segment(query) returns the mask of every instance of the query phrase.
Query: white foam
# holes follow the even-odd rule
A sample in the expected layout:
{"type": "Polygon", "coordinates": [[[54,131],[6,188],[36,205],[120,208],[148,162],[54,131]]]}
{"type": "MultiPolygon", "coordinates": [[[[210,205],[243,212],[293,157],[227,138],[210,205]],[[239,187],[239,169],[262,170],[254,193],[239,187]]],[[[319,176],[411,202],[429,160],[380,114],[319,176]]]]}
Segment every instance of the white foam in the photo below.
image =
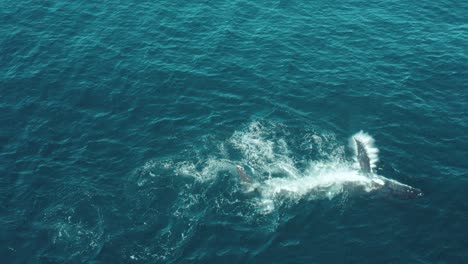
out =
{"type": "Polygon", "coordinates": [[[258,122],[252,122],[246,130],[236,131],[229,141],[235,149],[237,149],[241,152],[242,158],[241,163],[249,166],[251,170],[257,174],[257,177],[264,177],[271,178],[273,174],[283,174],[285,173],[292,177],[296,177],[301,174],[296,168],[287,143],[284,138],[278,138],[275,134],[275,126],[268,127],[258,122]]]}
{"type": "Polygon", "coordinates": [[[253,167],[264,167],[266,163],[270,163],[275,159],[274,146],[274,142],[266,138],[266,132],[263,127],[259,122],[253,122],[249,127],[247,131],[236,131],[230,140],[230,142],[233,146],[241,151],[244,159],[245,163],[249,164],[253,167]]]}
{"type": "Polygon", "coordinates": [[[176,175],[181,176],[186,176],[193,177],[199,181],[204,182],[202,181],[207,181],[215,179],[219,172],[222,171],[232,170],[233,166],[233,162],[223,159],[217,159],[212,157],[203,162],[198,162],[199,164],[192,162],[187,161],[176,163],[174,166],[174,171],[176,175]]]}

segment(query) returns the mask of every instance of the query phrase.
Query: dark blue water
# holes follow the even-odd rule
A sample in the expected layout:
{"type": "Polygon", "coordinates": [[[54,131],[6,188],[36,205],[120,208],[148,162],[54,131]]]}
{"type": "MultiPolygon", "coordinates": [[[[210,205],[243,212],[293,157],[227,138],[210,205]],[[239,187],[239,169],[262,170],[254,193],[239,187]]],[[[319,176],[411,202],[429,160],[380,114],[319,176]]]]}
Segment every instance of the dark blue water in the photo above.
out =
{"type": "Polygon", "coordinates": [[[124,1],[5,1],[0,2],[0,258],[2,263],[468,263],[468,112],[468,4],[463,1],[124,1]],[[402,199],[370,190],[359,173],[348,145],[349,137],[362,129],[374,137],[379,150],[376,174],[424,190],[424,198],[402,199]],[[241,165],[255,182],[255,187],[242,183],[234,166],[241,165]],[[258,187],[261,192],[248,192],[258,187]]]}

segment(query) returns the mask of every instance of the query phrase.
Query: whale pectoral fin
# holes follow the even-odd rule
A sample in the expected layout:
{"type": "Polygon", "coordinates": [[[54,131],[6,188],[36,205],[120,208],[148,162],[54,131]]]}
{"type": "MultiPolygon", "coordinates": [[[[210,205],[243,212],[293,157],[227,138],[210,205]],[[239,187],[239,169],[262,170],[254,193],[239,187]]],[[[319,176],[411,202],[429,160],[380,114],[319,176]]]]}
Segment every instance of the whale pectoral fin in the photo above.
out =
{"type": "Polygon", "coordinates": [[[254,180],[249,176],[245,173],[245,171],[242,166],[237,165],[236,168],[238,172],[239,176],[242,181],[246,183],[253,184],[254,182],[254,180]]]}
{"type": "Polygon", "coordinates": [[[362,172],[366,174],[372,173],[371,172],[370,160],[368,154],[364,145],[362,142],[355,138],[354,139],[356,146],[357,155],[356,157],[359,163],[361,172],[362,172]]]}

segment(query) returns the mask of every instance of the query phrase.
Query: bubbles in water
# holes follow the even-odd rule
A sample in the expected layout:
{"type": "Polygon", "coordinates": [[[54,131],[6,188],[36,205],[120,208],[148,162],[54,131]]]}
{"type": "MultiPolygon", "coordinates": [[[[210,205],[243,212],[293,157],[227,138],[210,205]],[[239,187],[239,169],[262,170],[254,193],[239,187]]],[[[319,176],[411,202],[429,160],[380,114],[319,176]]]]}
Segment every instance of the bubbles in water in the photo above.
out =
{"type": "Polygon", "coordinates": [[[47,208],[44,212],[44,222],[47,223],[46,229],[50,232],[52,243],[49,247],[59,252],[68,251],[73,251],[75,255],[71,256],[69,260],[76,258],[82,259],[97,253],[105,242],[103,226],[103,220],[98,207],[84,201],[75,201],[69,203],[47,208]],[[82,210],[93,212],[89,215],[83,215],[82,210]],[[80,207],[87,207],[76,210],[80,207]]]}

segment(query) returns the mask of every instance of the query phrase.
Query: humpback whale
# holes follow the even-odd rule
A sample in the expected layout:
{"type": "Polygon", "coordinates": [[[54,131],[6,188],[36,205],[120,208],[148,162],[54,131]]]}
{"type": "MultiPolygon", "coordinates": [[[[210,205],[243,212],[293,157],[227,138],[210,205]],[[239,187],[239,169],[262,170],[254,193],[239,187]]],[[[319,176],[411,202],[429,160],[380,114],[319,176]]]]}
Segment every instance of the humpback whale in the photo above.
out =
{"type": "MultiPolygon", "coordinates": [[[[411,199],[423,196],[423,192],[419,189],[379,175],[374,171],[378,150],[372,146],[373,141],[372,137],[362,132],[360,132],[353,136],[351,140],[355,154],[355,159],[359,165],[358,171],[355,170],[355,175],[361,175],[360,178],[367,182],[368,189],[366,188],[367,192],[372,192],[381,195],[403,199],[411,199]]],[[[262,184],[248,175],[242,166],[238,165],[236,167],[240,180],[247,189],[246,193],[250,195],[261,195],[263,194],[266,182],[262,184]]],[[[355,179],[343,180],[349,188],[362,188],[363,185],[353,181],[355,179]]],[[[323,186],[319,185],[314,189],[321,192],[321,188],[327,188],[329,183],[323,186]]],[[[291,191],[286,188],[281,188],[280,193],[291,191]]]]}

